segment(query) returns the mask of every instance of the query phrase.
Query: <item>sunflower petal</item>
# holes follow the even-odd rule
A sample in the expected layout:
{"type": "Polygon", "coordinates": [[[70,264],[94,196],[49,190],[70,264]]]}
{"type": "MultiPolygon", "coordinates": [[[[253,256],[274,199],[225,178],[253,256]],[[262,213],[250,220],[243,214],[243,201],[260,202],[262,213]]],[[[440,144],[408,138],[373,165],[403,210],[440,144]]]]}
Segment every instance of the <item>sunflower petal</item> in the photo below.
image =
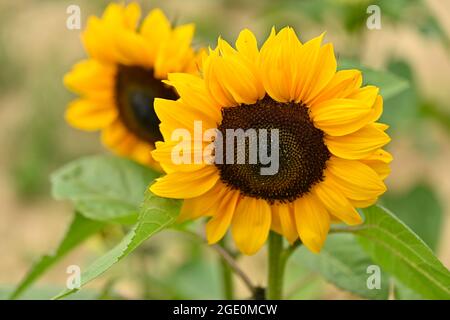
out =
{"type": "Polygon", "coordinates": [[[330,213],[346,223],[352,225],[360,224],[362,221],[361,217],[349,201],[337,187],[335,183],[330,179],[326,177],[324,181],[316,185],[313,189],[313,193],[321,200],[323,204],[330,213]]]}
{"type": "Polygon", "coordinates": [[[257,252],[265,242],[269,233],[271,222],[271,210],[269,204],[264,200],[246,197],[239,200],[232,222],[232,234],[235,242],[240,251],[247,255],[251,255],[257,252]]]}
{"type": "Polygon", "coordinates": [[[367,116],[371,111],[371,107],[358,100],[350,99],[334,99],[322,102],[310,108],[312,118],[316,126],[328,134],[334,136],[342,136],[357,131],[367,124],[367,116]]]}
{"type": "Polygon", "coordinates": [[[162,43],[158,51],[154,65],[155,73],[155,77],[161,79],[166,78],[168,73],[183,70],[187,65],[187,55],[193,57],[191,46],[191,44],[195,29],[194,24],[187,24],[176,27],[170,34],[170,40],[162,43]]]}
{"type": "Polygon", "coordinates": [[[342,136],[325,136],[325,143],[332,154],[345,159],[359,159],[367,157],[375,151],[390,142],[390,138],[386,133],[379,129],[373,124],[369,124],[355,132],[342,136]]]}
{"type": "Polygon", "coordinates": [[[117,118],[117,110],[112,106],[100,104],[97,102],[85,99],[77,99],[70,103],[66,111],[65,117],[67,122],[76,128],[84,130],[97,130],[105,128],[117,118]]]}
{"type": "Polygon", "coordinates": [[[218,122],[221,118],[220,106],[212,98],[206,88],[205,82],[206,81],[196,76],[184,73],[170,73],[168,76],[168,80],[163,82],[174,87],[183,101],[192,108],[206,112],[210,114],[214,121],[218,122]]]}
{"type": "Polygon", "coordinates": [[[116,45],[116,49],[120,56],[124,58],[127,64],[136,65],[150,69],[153,65],[151,58],[152,51],[151,47],[152,45],[147,42],[145,38],[135,32],[124,29],[122,30],[117,30],[116,33],[117,38],[116,45]]]}
{"type": "Polygon", "coordinates": [[[223,57],[219,57],[219,50],[217,49],[211,51],[209,56],[205,60],[203,64],[204,76],[206,87],[209,92],[211,97],[216,101],[216,103],[222,107],[228,107],[236,105],[237,103],[230,92],[222,81],[220,75],[223,70],[223,57]]]}
{"type": "Polygon", "coordinates": [[[289,27],[284,28],[276,35],[271,34],[261,49],[260,56],[260,66],[262,81],[266,92],[274,99],[280,102],[294,101],[297,97],[297,91],[300,74],[300,61],[298,58],[301,47],[301,44],[293,29],[289,27]]]}
{"type": "Polygon", "coordinates": [[[236,209],[236,207],[239,197],[239,192],[231,191],[222,199],[220,204],[215,215],[209,220],[206,226],[206,233],[208,244],[212,244],[216,243],[222,239],[229,227],[236,209]]]}
{"type": "Polygon", "coordinates": [[[245,29],[240,32],[240,33],[236,42],[236,47],[239,53],[240,53],[244,56],[250,61],[257,62],[259,58],[259,54],[257,42],[256,38],[253,33],[249,30],[245,29]]]}
{"type": "Polygon", "coordinates": [[[184,200],[180,212],[180,214],[177,219],[178,222],[183,222],[187,220],[192,220],[204,216],[212,216],[218,212],[217,209],[221,201],[228,192],[228,188],[219,181],[211,189],[203,194],[198,197],[187,199],[184,200]]]}
{"type": "Polygon", "coordinates": [[[102,64],[97,61],[98,60],[90,59],[81,61],[74,66],[71,71],[64,76],[64,83],[66,87],[72,91],[83,95],[94,96],[98,95],[98,91],[109,92],[113,91],[115,74],[116,72],[114,66],[102,64]]]}
{"type": "Polygon", "coordinates": [[[314,194],[309,194],[297,199],[294,203],[294,207],[296,227],[297,231],[302,242],[305,246],[313,252],[319,253],[326,239],[330,225],[330,217],[327,211],[320,201],[314,194]]]}
{"type": "Polygon", "coordinates": [[[209,190],[215,185],[219,178],[217,170],[214,166],[207,166],[197,171],[191,172],[176,172],[168,174],[163,177],[157,179],[155,183],[150,187],[150,191],[159,196],[163,197],[181,199],[185,199],[197,197],[203,194],[209,190]]]}
{"type": "Polygon", "coordinates": [[[322,35],[309,41],[303,45],[300,51],[300,57],[301,63],[299,73],[300,73],[296,95],[296,101],[306,101],[315,96],[330,82],[336,72],[337,65],[332,44],[327,44],[322,47],[320,47],[323,37],[323,33],[322,35]]]}
{"type": "Polygon", "coordinates": [[[366,165],[358,161],[340,159],[332,156],[327,163],[327,172],[326,176],[334,180],[343,194],[348,198],[359,200],[373,199],[378,197],[386,191],[386,187],[376,172],[366,165]]]}
{"type": "Polygon", "coordinates": [[[160,163],[165,172],[170,173],[178,171],[181,172],[190,172],[198,170],[206,166],[207,164],[204,158],[203,142],[195,143],[192,141],[184,141],[180,142],[176,141],[163,142],[159,141],[155,143],[156,149],[151,152],[154,159],[160,163]],[[190,153],[188,163],[177,163],[173,158],[173,154],[174,150],[179,151],[179,155],[183,158],[188,156],[181,153],[186,152],[190,153]],[[194,159],[202,159],[201,163],[196,163],[194,159]]]}
{"type": "MultiPolygon", "coordinates": [[[[206,130],[216,128],[216,122],[213,117],[217,116],[205,108],[204,110],[191,108],[190,105],[187,105],[181,100],[174,101],[165,99],[157,98],[154,101],[154,107],[157,115],[161,122],[160,129],[165,141],[172,141],[172,135],[175,130],[183,129],[187,129],[190,134],[194,135],[194,128],[197,126],[201,127],[202,133],[206,130]]],[[[191,139],[196,139],[192,135],[191,139]]],[[[201,136],[199,140],[203,139],[201,136]]]]}
{"type": "Polygon", "coordinates": [[[355,91],[361,87],[362,81],[362,75],[360,71],[352,69],[350,70],[342,70],[335,73],[333,77],[317,96],[312,96],[308,97],[305,101],[306,104],[312,106],[318,103],[332,99],[342,98],[346,98],[355,91]]]}
{"type": "Polygon", "coordinates": [[[171,31],[171,27],[169,21],[164,14],[160,9],[154,9],[144,18],[140,31],[141,35],[146,39],[149,44],[151,44],[151,49],[149,63],[154,65],[157,55],[162,44],[168,41],[171,31]]]}
{"type": "Polygon", "coordinates": [[[291,244],[298,238],[298,234],[296,229],[294,216],[293,211],[290,206],[291,205],[285,204],[279,204],[277,205],[273,205],[272,208],[273,216],[277,216],[277,220],[279,220],[281,232],[291,244]]]}

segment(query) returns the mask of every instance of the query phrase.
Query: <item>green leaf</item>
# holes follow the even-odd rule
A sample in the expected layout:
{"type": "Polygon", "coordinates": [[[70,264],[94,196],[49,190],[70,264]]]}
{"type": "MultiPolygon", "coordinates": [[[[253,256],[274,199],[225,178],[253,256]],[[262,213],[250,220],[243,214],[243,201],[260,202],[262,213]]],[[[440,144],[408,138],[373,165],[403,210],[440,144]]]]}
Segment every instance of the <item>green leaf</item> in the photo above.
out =
{"type": "Polygon", "coordinates": [[[381,285],[380,289],[369,289],[366,282],[371,275],[367,270],[368,267],[375,264],[360,246],[354,235],[350,234],[332,234],[327,238],[326,243],[319,254],[315,254],[303,247],[294,255],[294,259],[305,266],[313,272],[319,272],[328,281],[340,288],[367,299],[387,299],[389,292],[389,283],[387,274],[381,273],[381,285]]]}
{"type": "Polygon", "coordinates": [[[382,204],[391,209],[399,219],[405,223],[409,227],[435,252],[441,235],[441,227],[443,223],[443,208],[438,197],[432,188],[425,184],[418,184],[406,192],[400,193],[394,193],[390,192],[383,196],[382,200],[382,204]]]}
{"type": "Polygon", "coordinates": [[[51,176],[53,196],[57,199],[67,199],[72,201],[79,212],[91,219],[104,221],[135,222],[140,205],[143,201],[144,193],[149,183],[159,176],[159,173],[149,168],[127,159],[108,156],[92,156],[75,161],[65,166],[51,176]]]}
{"type": "Polygon", "coordinates": [[[72,222],[64,237],[56,250],[53,254],[42,256],[33,266],[11,294],[9,298],[12,299],[16,299],[24,293],[35,281],[64,256],[73,249],[79,245],[90,236],[96,233],[106,225],[101,222],[88,219],[78,213],[76,213],[72,222]]]}
{"type": "Polygon", "coordinates": [[[396,278],[403,284],[428,299],[450,299],[450,273],[447,269],[436,257],[428,246],[410,229],[390,212],[383,208],[378,206],[373,206],[363,210],[365,217],[365,221],[363,225],[346,229],[357,235],[362,246],[375,262],[379,264],[384,270],[396,278]]]}
{"type": "MultiPolygon", "coordinates": [[[[96,260],[81,273],[81,287],[94,279],[101,275],[133,251],[146,240],[163,229],[168,228],[175,220],[178,215],[180,206],[180,201],[171,199],[160,198],[147,191],[145,198],[140,210],[138,221],[134,228],[122,239],[122,241],[104,255],[96,260]]],[[[59,299],[76,292],[80,289],[67,289],[54,299],[59,299]]]]}
{"type": "Polygon", "coordinates": [[[343,59],[338,62],[339,70],[351,69],[355,68],[361,70],[363,75],[363,79],[364,85],[374,85],[380,88],[380,93],[383,97],[386,100],[395,96],[407,89],[409,85],[407,80],[404,79],[387,71],[375,70],[362,65],[358,62],[351,60],[343,59]]]}

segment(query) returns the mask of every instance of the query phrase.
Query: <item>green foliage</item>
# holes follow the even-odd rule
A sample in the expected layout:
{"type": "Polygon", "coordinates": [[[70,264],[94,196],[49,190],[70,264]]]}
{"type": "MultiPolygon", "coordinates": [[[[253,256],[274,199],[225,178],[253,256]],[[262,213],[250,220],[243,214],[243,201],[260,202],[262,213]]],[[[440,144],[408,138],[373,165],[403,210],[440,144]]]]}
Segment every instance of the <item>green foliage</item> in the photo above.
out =
{"type": "Polygon", "coordinates": [[[51,176],[53,196],[57,199],[69,199],[74,203],[76,210],[92,220],[130,222],[136,219],[139,206],[142,202],[147,185],[159,176],[158,172],[130,160],[109,156],[92,156],[75,161],[65,166],[51,176]]]}
{"type": "Polygon", "coordinates": [[[324,247],[319,254],[312,253],[304,247],[299,250],[293,257],[299,264],[303,264],[313,272],[318,272],[328,281],[334,284],[341,289],[351,292],[361,297],[369,299],[388,299],[389,287],[388,276],[382,272],[381,277],[381,289],[369,289],[367,286],[367,280],[370,275],[367,271],[367,268],[374,263],[368,255],[364,252],[353,234],[335,234],[329,236],[324,247]]]}
{"type": "Polygon", "coordinates": [[[414,231],[432,250],[436,250],[441,234],[441,228],[443,221],[443,208],[438,197],[434,191],[429,185],[423,184],[418,184],[406,192],[400,193],[387,193],[382,199],[382,203],[388,208],[402,221],[414,231]]]}
{"type": "Polygon", "coordinates": [[[414,128],[413,132],[417,132],[418,125],[421,125],[419,117],[419,98],[415,81],[413,71],[406,61],[395,59],[391,59],[389,62],[387,67],[389,71],[397,76],[407,80],[409,83],[409,87],[387,101],[386,100],[384,110],[381,121],[390,125],[391,130],[395,130],[395,132],[410,130],[414,128]]]}
{"type": "Polygon", "coordinates": [[[61,80],[63,72],[59,56],[55,55],[48,58],[48,61],[38,68],[38,81],[27,82],[24,89],[28,94],[26,103],[24,107],[27,111],[12,140],[14,147],[14,152],[10,154],[11,158],[11,170],[17,192],[26,200],[49,192],[48,176],[55,168],[66,160],[62,145],[61,136],[57,134],[64,127],[63,116],[63,107],[69,99],[69,94],[63,87],[61,80]]]}
{"type": "Polygon", "coordinates": [[[359,240],[366,252],[370,255],[374,262],[380,265],[384,271],[389,273],[397,279],[404,285],[420,294],[425,298],[432,299],[450,299],[450,273],[435,256],[430,248],[410,229],[390,212],[383,208],[378,206],[373,206],[363,210],[365,217],[365,223],[361,226],[349,229],[350,231],[359,236],[359,240]]]}
{"type": "MultiPolygon", "coordinates": [[[[81,273],[81,286],[83,286],[104,273],[114,265],[136,249],[146,240],[155,234],[173,224],[179,212],[180,202],[175,200],[160,198],[155,196],[148,191],[145,196],[145,198],[140,210],[138,221],[134,228],[113,248],[104,255],[96,260],[81,273]]],[[[67,289],[57,296],[56,299],[64,298],[80,289],[67,289]]]]}
{"type": "Polygon", "coordinates": [[[69,252],[80,244],[90,236],[96,233],[104,227],[104,223],[97,221],[91,220],[78,213],[76,213],[72,222],[66,233],[55,252],[52,254],[43,256],[33,265],[28,273],[11,294],[9,299],[16,299],[24,293],[37,279],[69,252]]]}
{"type": "MultiPolygon", "coordinates": [[[[318,272],[330,282],[343,289],[369,299],[387,299],[389,292],[389,284],[391,277],[395,284],[395,296],[399,299],[416,299],[420,298],[437,299],[450,299],[450,273],[434,255],[430,248],[412,231],[395,216],[382,207],[374,206],[363,210],[365,217],[364,225],[353,227],[347,227],[337,226],[332,228],[331,234],[320,254],[315,255],[303,248],[293,257],[314,272],[318,272]],[[374,264],[379,265],[381,270],[381,288],[369,290],[366,284],[370,275],[367,271],[367,267],[374,264]]],[[[428,201],[430,195],[426,189],[419,188],[415,191],[418,201],[428,201]]],[[[401,214],[406,216],[406,210],[401,214]]]]}

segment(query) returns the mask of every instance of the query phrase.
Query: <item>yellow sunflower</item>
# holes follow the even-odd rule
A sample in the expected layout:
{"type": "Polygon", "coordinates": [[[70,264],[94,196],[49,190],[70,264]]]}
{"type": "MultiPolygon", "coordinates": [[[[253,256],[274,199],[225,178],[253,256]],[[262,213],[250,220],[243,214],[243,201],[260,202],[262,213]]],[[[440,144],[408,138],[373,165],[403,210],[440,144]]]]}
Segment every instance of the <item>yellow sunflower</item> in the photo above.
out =
{"type": "Polygon", "coordinates": [[[152,155],[168,173],[151,185],[151,191],[160,196],[184,199],[180,220],[210,216],[206,229],[208,243],[218,242],[230,227],[236,245],[245,254],[253,254],[259,250],[272,230],[282,235],[292,244],[298,237],[312,252],[319,252],[326,238],[331,222],[336,220],[353,226],[363,221],[355,208],[371,206],[386,189],[383,181],[389,173],[390,154],[381,148],[391,140],[385,132],[387,126],[376,122],[382,113],[382,99],[376,86],[362,86],[362,76],[359,70],[338,70],[332,44],[322,44],[323,35],[302,44],[292,28],[286,27],[277,34],[274,29],[259,51],[255,36],[248,30],[242,30],[236,42],[236,49],[220,38],[217,47],[205,58],[201,77],[179,73],[169,74],[167,83],[175,87],[180,96],[180,100],[155,99],[155,110],[161,121],[160,128],[165,141],[157,143],[152,155]],[[223,134],[229,129],[279,129],[279,169],[275,175],[261,175],[260,170],[264,165],[259,159],[257,163],[222,163],[215,152],[209,153],[215,161],[173,163],[174,148],[180,142],[171,134],[181,127],[191,133],[192,140],[186,144],[192,147],[192,156],[206,154],[210,141],[198,142],[199,135],[195,135],[195,121],[201,121],[203,133],[210,127],[223,134]]]}
{"type": "Polygon", "coordinates": [[[196,55],[191,46],[194,30],[193,24],[181,25],[172,29],[170,23],[160,9],[153,9],[137,28],[141,14],[139,4],[133,3],[127,6],[111,3],[100,18],[93,16],[89,17],[86,28],[81,37],[89,58],[76,64],[64,79],[65,86],[82,97],[69,104],[66,114],[66,120],[74,127],[87,131],[102,130],[102,143],[118,154],[129,157],[146,164],[152,164],[151,152],[154,148],[154,142],[163,139],[158,127],[159,121],[153,109],[153,98],[178,99],[175,90],[161,82],[169,72],[183,72],[192,73],[197,72],[196,55]]]}

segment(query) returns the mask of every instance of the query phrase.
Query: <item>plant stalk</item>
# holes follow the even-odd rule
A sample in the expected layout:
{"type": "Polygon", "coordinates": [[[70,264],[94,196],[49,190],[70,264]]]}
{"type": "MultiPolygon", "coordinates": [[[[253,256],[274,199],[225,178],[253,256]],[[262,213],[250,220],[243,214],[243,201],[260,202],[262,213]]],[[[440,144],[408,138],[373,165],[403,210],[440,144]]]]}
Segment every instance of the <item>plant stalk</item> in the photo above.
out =
{"type": "Polygon", "coordinates": [[[286,260],[283,255],[283,241],[282,237],[278,234],[274,232],[270,232],[269,236],[268,249],[268,274],[267,299],[272,300],[277,300],[282,299],[283,284],[284,274],[284,269],[286,260]]]}
{"type": "MultiPolygon", "coordinates": [[[[234,292],[233,273],[231,268],[228,262],[221,256],[220,259],[220,266],[221,270],[222,282],[223,298],[227,300],[233,300],[234,298],[234,292]]],[[[224,249],[226,250],[226,244],[225,240],[222,240],[221,244],[224,249]]]]}

